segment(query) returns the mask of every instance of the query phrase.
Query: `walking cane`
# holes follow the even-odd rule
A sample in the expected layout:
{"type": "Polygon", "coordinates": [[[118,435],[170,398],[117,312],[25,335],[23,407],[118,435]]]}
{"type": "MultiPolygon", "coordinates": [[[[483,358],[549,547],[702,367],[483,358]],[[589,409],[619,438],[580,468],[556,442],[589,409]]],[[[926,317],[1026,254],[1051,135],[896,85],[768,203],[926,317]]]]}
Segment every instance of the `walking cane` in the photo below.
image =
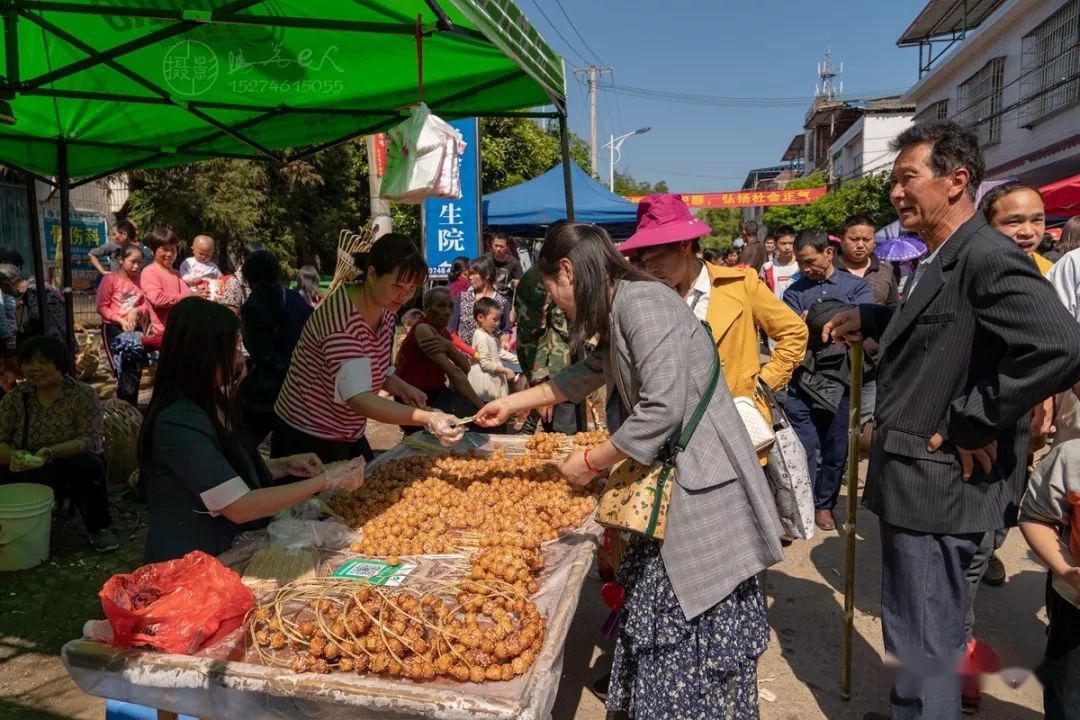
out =
{"type": "Polygon", "coordinates": [[[851,695],[853,622],[854,618],[855,554],[856,524],[858,501],[858,474],[860,454],[861,420],[861,402],[864,358],[862,341],[857,341],[850,346],[850,369],[847,486],[847,501],[845,529],[844,621],[843,640],[843,661],[841,685],[841,699],[849,702],[851,695]]]}

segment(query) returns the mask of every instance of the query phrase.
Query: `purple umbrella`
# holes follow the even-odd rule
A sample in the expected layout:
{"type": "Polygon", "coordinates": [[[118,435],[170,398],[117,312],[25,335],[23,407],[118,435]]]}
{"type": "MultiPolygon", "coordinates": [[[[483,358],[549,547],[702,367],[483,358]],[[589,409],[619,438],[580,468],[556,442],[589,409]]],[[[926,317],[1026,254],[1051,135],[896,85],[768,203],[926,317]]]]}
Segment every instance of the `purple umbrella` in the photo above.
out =
{"type": "Polygon", "coordinates": [[[881,259],[896,262],[902,262],[919,258],[927,252],[927,248],[923,242],[915,237],[897,237],[886,240],[875,247],[874,253],[881,259]]]}

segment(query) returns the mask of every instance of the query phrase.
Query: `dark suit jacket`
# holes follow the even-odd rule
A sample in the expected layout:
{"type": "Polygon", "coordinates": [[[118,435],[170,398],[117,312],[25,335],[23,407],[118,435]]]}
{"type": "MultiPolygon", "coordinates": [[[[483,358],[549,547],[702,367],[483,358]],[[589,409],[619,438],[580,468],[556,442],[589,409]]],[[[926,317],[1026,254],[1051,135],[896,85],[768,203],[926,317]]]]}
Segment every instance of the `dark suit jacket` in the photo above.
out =
{"type": "Polygon", "coordinates": [[[979,212],[946,241],[904,304],[896,308],[861,306],[863,334],[880,338],[875,429],[864,504],[889,524],[919,532],[954,534],[985,531],[1013,525],[1025,482],[1030,410],[1044,398],[1070,387],[1080,378],[1080,327],[1057,299],[1051,285],[1040,276],[1034,264],[1012,241],[991,228],[979,212]],[[968,483],[961,480],[959,458],[953,445],[974,450],[986,445],[996,439],[998,460],[989,475],[977,468],[968,483]],[[948,440],[935,454],[926,451],[927,440],[937,431],[948,440]]]}

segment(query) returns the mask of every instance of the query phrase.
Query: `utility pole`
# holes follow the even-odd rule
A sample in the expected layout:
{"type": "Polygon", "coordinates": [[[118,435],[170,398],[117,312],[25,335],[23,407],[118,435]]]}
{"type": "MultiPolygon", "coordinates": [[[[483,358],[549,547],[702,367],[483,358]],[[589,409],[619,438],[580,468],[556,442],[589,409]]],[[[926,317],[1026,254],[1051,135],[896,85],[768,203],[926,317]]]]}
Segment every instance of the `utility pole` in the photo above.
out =
{"type": "Polygon", "coordinates": [[[590,66],[586,68],[575,68],[573,72],[577,75],[587,75],[587,79],[589,91],[590,117],[590,128],[591,170],[594,175],[598,175],[598,158],[597,119],[597,86],[598,76],[604,73],[613,73],[612,69],[608,67],[590,66]]]}
{"type": "Polygon", "coordinates": [[[366,138],[367,153],[369,169],[369,192],[370,214],[372,221],[375,239],[392,231],[392,223],[390,211],[390,201],[380,198],[382,174],[379,170],[378,165],[379,144],[375,135],[369,134],[366,138]]]}

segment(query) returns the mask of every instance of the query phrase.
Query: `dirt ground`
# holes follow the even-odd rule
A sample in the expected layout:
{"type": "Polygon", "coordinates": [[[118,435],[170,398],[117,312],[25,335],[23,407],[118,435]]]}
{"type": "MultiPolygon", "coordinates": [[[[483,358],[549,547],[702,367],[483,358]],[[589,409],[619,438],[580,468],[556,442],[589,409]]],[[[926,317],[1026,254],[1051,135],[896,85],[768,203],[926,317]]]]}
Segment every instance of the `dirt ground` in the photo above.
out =
{"type": "MultiPolygon", "coordinates": [[[[783,562],[768,571],[766,585],[773,639],[760,663],[761,715],[764,720],[858,719],[868,710],[887,711],[888,673],[884,666],[879,618],[880,558],[876,517],[861,512],[858,526],[853,698],[846,703],[839,696],[842,621],[843,539],[837,532],[819,534],[812,540],[792,544],[783,562]]],[[[84,619],[101,616],[95,592],[110,575],[137,566],[142,553],[143,523],[137,503],[121,499],[118,524],[124,545],[118,553],[100,557],[84,548],[80,537],[69,528],[54,534],[54,558],[38,569],[6,575],[0,587],[0,718],[24,720],[80,719],[99,720],[104,717],[104,701],[82,693],[71,681],[56,655],[64,641],[79,636],[84,619]]],[[[1006,667],[1034,668],[1044,647],[1044,573],[1032,559],[1018,531],[1012,532],[1001,552],[1009,577],[1001,588],[982,587],[977,604],[977,635],[996,649],[1006,667]]],[[[604,707],[588,688],[592,680],[607,669],[612,643],[600,635],[608,611],[601,601],[595,570],[586,584],[566,647],[563,677],[553,714],[555,720],[602,720],[604,707]]],[[[987,679],[979,720],[1033,720],[1042,716],[1041,689],[1032,677],[1013,690],[996,676],[987,679]]],[[[384,426],[372,430],[374,447],[386,447],[396,441],[396,431],[384,426]]]]}

